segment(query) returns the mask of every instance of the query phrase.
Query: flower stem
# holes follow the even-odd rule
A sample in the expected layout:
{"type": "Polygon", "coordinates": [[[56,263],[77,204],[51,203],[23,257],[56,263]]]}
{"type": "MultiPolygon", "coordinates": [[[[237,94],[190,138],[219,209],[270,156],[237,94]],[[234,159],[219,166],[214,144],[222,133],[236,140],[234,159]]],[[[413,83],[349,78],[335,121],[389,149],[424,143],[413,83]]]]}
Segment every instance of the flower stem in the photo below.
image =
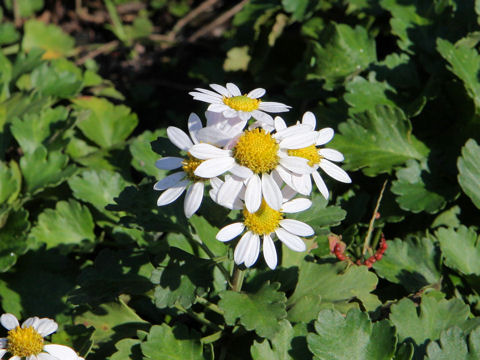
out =
{"type": "Polygon", "coordinates": [[[194,319],[203,324],[216,331],[220,331],[221,329],[218,325],[205,318],[203,314],[200,314],[195,312],[190,309],[186,309],[181,305],[177,303],[176,302],[175,307],[175,308],[187,314],[194,319]]]}
{"type": "Polygon", "coordinates": [[[224,315],[224,311],[215,304],[199,296],[196,296],[196,302],[201,304],[205,306],[206,308],[219,314],[223,316],[224,315]]]}
{"type": "Polygon", "coordinates": [[[385,189],[388,182],[388,178],[387,180],[385,180],[382,186],[376,205],[369,223],[369,225],[367,233],[365,237],[362,255],[365,255],[367,251],[370,246],[370,242],[374,224],[376,217],[383,195],[385,189]]]}
{"type": "Polygon", "coordinates": [[[242,269],[241,271],[240,269],[236,264],[235,266],[235,270],[232,278],[231,285],[233,291],[240,292],[242,287],[244,277],[245,273],[242,269]]]}

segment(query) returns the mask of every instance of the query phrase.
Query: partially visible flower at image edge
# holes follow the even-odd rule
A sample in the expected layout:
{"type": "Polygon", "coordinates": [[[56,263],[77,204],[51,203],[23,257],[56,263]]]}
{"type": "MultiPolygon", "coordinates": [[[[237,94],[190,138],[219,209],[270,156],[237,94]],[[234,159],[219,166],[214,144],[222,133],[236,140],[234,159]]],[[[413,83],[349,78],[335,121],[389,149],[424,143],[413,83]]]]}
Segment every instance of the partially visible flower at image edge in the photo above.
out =
{"type": "Polygon", "coordinates": [[[12,355],[8,360],[19,360],[23,359],[30,360],[85,360],[78,356],[74,350],[67,346],[55,344],[44,344],[44,337],[53,333],[58,329],[58,325],[53,319],[45,318],[31,317],[24,321],[21,326],[14,314],[6,313],[0,316],[0,324],[9,331],[6,338],[0,338],[0,360],[7,352],[12,355]]]}
{"type": "Polygon", "coordinates": [[[238,117],[243,120],[247,120],[252,117],[259,121],[264,126],[272,128],[273,124],[273,118],[267,113],[277,113],[289,111],[290,106],[276,102],[265,102],[258,99],[266,93],[265,89],[261,88],[257,88],[246,94],[242,94],[239,88],[234,83],[227,83],[226,87],[216,84],[208,85],[216,92],[206,89],[196,88],[195,91],[189,93],[196,100],[203,101],[211,104],[208,108],[209,111],[221,113],[227,118],[238,117]]]}

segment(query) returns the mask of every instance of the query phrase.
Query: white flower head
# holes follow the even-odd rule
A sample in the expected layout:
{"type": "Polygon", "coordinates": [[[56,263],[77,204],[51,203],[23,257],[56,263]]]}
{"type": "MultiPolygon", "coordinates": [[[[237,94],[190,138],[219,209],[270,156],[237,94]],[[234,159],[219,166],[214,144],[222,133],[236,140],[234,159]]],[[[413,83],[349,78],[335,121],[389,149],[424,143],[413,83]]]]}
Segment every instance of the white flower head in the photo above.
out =
{"type": "Polygon", "coordinates": [[[194,91],[189,93],[194,99],[210,103],[208,110],[213,112],[222,113],[224,117],[229,118],[238,117],[243,120],[247,120],[252,117],[259,121],[262,125],[273,126],[273,118],[267,113],[277,113],[289,111],[290,107],[284,104],[276,102],[264,102],[259,99],[266,93],[265,89],[259,88],[253,90],[246,94],[242,94],[239,88],[233,83],[227,83],[226,87],[216,84],[209,85],[214,91],[198,88],[194,91]]]}
{"type": "MultiPolygon", "coordinates": [[[[184,202],[184,213],[188,219],[199,209],[203,199],[205,183],[209,177],[199,177],[194,174],[195,170],[203,161],[191,155],[189,151],[194,145],[204,140],[201,133],[202,125],[200,118],[196,114],[192,113],[188,120],[188,126],[190,137],[183,131],[176,127],[171,126],[167,128],[167,135],[171,142],[181,150],[187,152],[187,158],[177,157],[163,157],[156,162],[156,165],[159,169],[168,170],[182,169],[181,170],[165,177],[154,185],[155,190],[164,191],[159,197],[157,201],[157,206],[163,206],[171,203],[181,196],[186,189],[186,194],[184,202]]],[[[215,143],[214,138],[210,136],[210,140],[215,143]]],[[[233,136],[237,133],[232,132],[233,136]]]]}
{"type": "Polygon", "coordinates": [[[11,356],[8,360],[19,360],[23,359],[30,360],[78,360],[83,358],[78,356],[74,350],[67,346],[55,344],[44,344],[44,337],[54,333],[58,328],[57,324],[53,319],[35,317],[29,318],[20,325],[17,319],[13,314],[6,313],[0,316],[0,324],[9,331],[6,338],[0,338],[0,360],[8,352],[11,356]]]}
{"type": "MultiPolygon", "coordinates": [[[[351,179],[347,173],[337,165],[333,163],[343,161],[344,157],[342,153],[336,150],[327,148],[318,148],[331,141],[334,135],[334,130],[331,128],[324,128],[315,132],[316,122],[314,114],[310,112],[307,112],[303,115],[301,125],[310,127],[312,133],[315,134],[315,143],[311,145],[296,149],[290,149],[286,151],[290,155],[306,159],[311,170],[309,173],[299,174],[291,174],[290,178],[285,176],[284,180],[288,185],[303,195],[310,195],[312,188],[312,184],[311,179],[312,177],[318,189],[323,196],[328,200],[329,194],[328,188],[318,171],[320,168],[329,176],[338,181],[345,183],[351,183],[351,179]]],[[[284,121],[279,117],[275,117],[275,126],[280,129],[286,128],[284,121]]]]}
{"type": "Polygon", "coordinates": [[[275,210],[279,210],[282,202],[281,187],[281,179],[290,178],[292,174],[308,174],[311,170],[307,159],[289,155],[287,151],[291,149],[296,149],[315,144],[315,135],[308,126],[298,125],[275,132],[273,135],[261,128],[257,128],[245,131],[239,136],[231,149],[223,149],[204,143],[193,146],[190,150],[190,154],[198,159],[204,160],[194,171],[195,176],[212,178],[220,175],[228,171],[233,175],[222,186],[218,193],[219,203],[225,202],[222,198],[235,196],[239,194],[243,186],[245,186],[245,203],[247,210],[253,213],[259,209],[263,197],[268,205],[275,210]]]}
{"type": "Polygon", "coordinates": [[[311,201],[305,198],[297,198],[290,201],[287,195],[282,204],[280,211],[272,209],[263,199],[259,209],[253,213],[244,208],[243,213],[244,221],[235,223],[226,226],[219,231],[216,236],[217,240],[224,242],[232,240],[244,232],[237,245],[234,252],[234,259],[237,264],[245,264],[246,268],[252,266],[256,261],[258,257],[260,249],[260,237],[263,241],[263,251],[265,262],[272,270],[276,268],[277,264],[277,254],[273,239],[276,237],[289,248],[294,251],[301,252],[306,250],[306,245],[301,237],[306,236],[312,236],[315,232],[309,225],[297,220],[284,218],[284,213],[295,213],[308,209],[311,205],[311,201]]]}

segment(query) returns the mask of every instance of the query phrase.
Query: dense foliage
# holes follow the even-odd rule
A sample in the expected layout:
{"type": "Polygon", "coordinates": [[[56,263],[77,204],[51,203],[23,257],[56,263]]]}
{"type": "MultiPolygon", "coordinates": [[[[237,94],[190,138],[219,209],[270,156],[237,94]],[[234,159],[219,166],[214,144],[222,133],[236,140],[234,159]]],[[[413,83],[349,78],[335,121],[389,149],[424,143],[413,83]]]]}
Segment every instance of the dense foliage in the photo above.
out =
{"type": "Polygon", "coordinates": [[[33,0],[5,0],[0,12],[0,305],[3,311],[24,319],[33,316],[54,318],[61,326],[50,340],[70,346],[88,360],[199,359],[430,359],[480,359],[480,246],[479,242],[480,186],[480,1],[468,0],[255,0],[236,2],[177,0],[88,0],[72,2],[33,0]],[[331,196],[327,202],[315,189],[311,208],[295,217],[313,226],[316,236],[306,240],[308,252],[291,252],[276,241],[279,260],[276,270],[270,270],[261,258],[249,269],[234,266],[232,245],[216,240],[217,231],[240,215],[217,206],[206,197],[196,216],[185,218],[182,200],[159,208],[153,185],[168,173],[155,167],[155,161],[176,151],[165,135],[167,125],[184,128],[191,111],[204,118],[205,104],[194,101],[188,92],[211,83],[224,84],[234,81],[242,89],[267,88],[266,99],[292,105],[292,111],[281,115],[292,125],[308,110],[315,113],[319,127],[333,127],[337,133],[329,146],[342,152],[352,185],[326,180],[331,196]],[[237,269],[245,271],[241,292],[238,286],[237,269]]]}

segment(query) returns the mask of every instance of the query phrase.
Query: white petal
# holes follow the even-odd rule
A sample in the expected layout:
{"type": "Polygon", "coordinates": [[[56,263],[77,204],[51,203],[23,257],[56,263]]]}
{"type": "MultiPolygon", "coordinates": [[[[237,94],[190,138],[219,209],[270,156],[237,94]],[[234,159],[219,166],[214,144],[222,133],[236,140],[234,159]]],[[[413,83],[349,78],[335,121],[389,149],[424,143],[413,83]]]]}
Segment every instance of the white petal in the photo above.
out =
{"type": "Polygon", "coordinates": [[[220,85],[216,84],[210,84],[209,86],[220,94],[227,97],[230,97],[231,95],[228,90],[224,87],[220,85]]]}
{"type": "Polygon", "coordinates": [[[217,158],[206,160],[199,165],[194,172],[195,175],[201,177],[206,178],[210,178],[218,176],[229,170],[234,166],[235,162],[234,158],[228,157],[224,157],[222,158],[217,158]]]}
{"type": "Polygon", "coordinates": [[[247,209],[250,213],[255,213],[259,208],[261,204],[262,196],[262,182],[260,178],[257,174],[255,174],[249,178],[246,184],[245,199],[245,205],[247,209]]]}
{"type": "Polygon", "coordinates": [[[259,235],[255,234],[253,234],[250,239],[246,257],[244,263],[246,267],[251,267],[256,261],[258,257],[260,249],[260,240],[259,235]]]}
{"type": "Polygon", "coordinates": [[[175,157],[165,157],[156,161],[155,166],[160,169],[165,170],[171,170],[176,169],[182,167],[182,161],[184,160],[183,158],[175,157]]]}
{"type": "Polygon", "coordinates": [[[37,332],[44,337],[49,335],[53,333],[58,330],[58,325],[54,320],[47,318],[44,318],[40,319],[38,324],[36,327],[37,332]]]}
{"type": "Polygon", "coordinates": [[[230,150],[224,150],[212,145],[204,143],[200,143],[193,146],[189,151],[190,154],[198,159],[204,160],[208,159],[219,158],[230,156],[230,150]]]}
{"type": "Polygon", "coordinates": [[[311,128],[309,125],[297,124],[280,130],[276,132],[274,136],[277,140],[281,140],[287,138],[287,137],[299,134],[304,134],[309,132],[312,133],[311,128]]]}
{"type": "Polygon", "coordinates": [[[226,105],[222,103],[220,104],[212,104],[208,106],[207,110],[213,112],[221,113],[229,109],[230,108],[226,105]]]}
{"type": "Polygon", "coordinates": [[[245,260],[248,254],[247,253],[249,246],[250,240],[253,234],[251,231],[247,231],[240,239],[234,250],[234,259],[235,263],[239,265],[243,263],[245,260]]]}
{"type": "Polygon", "coordinates": [[[323,145],[331,141],[334,135],[334,130],[331,128],[326,128],[322,129],[317,132],[317,136],[316,145],[323,145]]]}
{"type": "Polygon", "coordinates": [[[238,116],[239,112],[236,110],[231,108],[227,108],[227,109],[223,111],[223,116],[225,116],[227,118],[234,118],[238,116]]]}
{"type": "Polygon", "coordinates": [[[8,341],[7,342],[7,338],[0,338],[0,349],[6,349],[8,341]]]}
{"type": "Polygon", "coordinates": [[[216,200],[221,205],[231,208],[233,204],[239,197],[241,193],[243,186],[243,181],[237,179],[233,177],[228,177],[224,183],[220,188],[218,192],[216,200]]]}
{"type": "Polygon", "coordinates": [[[231,83],[227,83],[226,86],[227,90],[235,97],[236,96],[241,96],[242,94],[240,90],[235,84],[231,83]]]}
{"type": "Polygon", "coordinates": [[[238,223],[233,223],[224,227],[217,233],[216,238],[218,240],[224,242],[229,241],[236,237],[237,236],[242,233],[245,227],[243,223],[241,222],[236,222],[238,223]]]}
{"type": "Polygon", "coordinates": [[[154,184],[154,190],[158,190],[159,191],[167,189],[177,185],[186,175],[186,173],[182,171],[169,175],[161,180],[154,184]]]}
{"type": "Polygon", "coordinates": [[[289,111],[290,106],[288,106],[284,104],[276,102],[261,102],[258,109],[274,113],[285,112],[289,111]]]}
{"type": "Polygon", "coordinates": [[[287,128],[285,121],[280,117],[278,116],[276,116],[274,120],[274,123],[275,129],[277,132],[283,130],[287,128]]]}
{"type": "Polygon", "coordinates": [[[300,133],[293,135],[287,137],[282,140],[279,145],[281,149],[300,149],[315,144],[315,138],[316,134],[313,132],[303,132],[305,133],[300,133]]]}
{"type": "Polygon", "coordinates": [[[238,177],[245,179],[249,178],[253,175],[253,171],[248,168],[247,167],[236,164],[230,171],[232,174],[238,177]]]}
{"type": "Polygon", "coordinates": [[[22,323],[22,328],[33,327],[35,330],[38,327],[40,320],[41,319],[35,316],[27,319],[22,323]]]}
{"type": "Polygon", "coordinates": [[[322,159],[319,165],[327,174],[336,180],[345,183],[351,183],[351,180],[347,173],[342,169],[338,166],[331,162],[325,159],[322,159]]]}
{"type": "MultiPolygon", "coordinates": [[[[205,94],[221,99],[224,97],[222,95],[208,89],[196,88],[195,89],[195,90],[203,94],[205,94]]],[[[192,91],[191,93],[188,94],[192,94],[192,91]]]]}
{"type": "Polygon", "coordinates": [[[316,125],[316,120],[315,116],[312,112],[306,111],[308,112],[305,112],[302,118],[302,124],[310,125],[312,128],[312,130],[315,129],[316,125]]]}
{"type": "Polygon", "coordinates": [[[188,180],[185,180],[177,184],[177,186],[168,189],[163,192],[159,197],[157,201],[157,206],[162,206],[167,205],[171,203],[181,196],[189,182],[188,180]]]}
{"type": "Polygon", "coordinates": [[[17,319],[13,314],[9,313],[4,313],[6,314],[2,314],[0,318],[0,322],[4,328],[8,329],[6,330],[11,330],[19,326],[19,323],[17,319]]]}
{"type": "Polygon", "coordinates": [[[327,201],[329,197],[329,192],[327,187],[324,181],[320,175],[317,171],[316,171],[312,173],[312,176],[317,187],[320,192],[327,201]]]}
{"type": "MultiPolygon", "coordinates": [[[[26,360],[58,360],[60,359],[52,355],[43,352],[35,356],[27,357],[26,360]]],[[[77,358],[78,360],[78,357],[77,358]]]]}
{"type": "Polygon", "coordinates": [[[62,360],[77,360],[78,356],[74,350],[69,347],[63,345],[53,344],[48,344],[44,346],[44,350],[54,356],[62,360]]]}
{"type": "Polygon", "coordinates": [[[273,241],[269,234],[263,236],[263,251],[265,262],[266,262],[268,267],[273,270],[276,268],[277,264],[277,254],[275,246],[273,241]]]}
{"type": "Polygon", "coordinates": [[[6,349],[0,349],[0,358],[1,360],[7,351],[6,349]]]}
{"type": "Polygon", "coordinates": [[[273,117],[268,114],[262,111],[258,110],[255,110],[251,112],[251,113],[254,118],[262,123],[262,125],[265,124],[271,126],[275,125],[274,124],[273,117]]]}
{"type": "Polygon", "coordinates": [[[311,207],[312,203],[309,199],[303,198],[297,198],[290,201],[286,202],[282,205],[282,212],[287,213],[295,213],[299,212],[304,211],[311,207]]]}
{"type": "Polygon", "coordinates": [[[292,182],[293,188],[301,194],[304,195],[310,195],[312,188],[311,180],[310,178],[310,174],[304,174],[302,175],[292,175],[292,182]]]}
{"type": "Polygon", "coordinates": [[[193,145],[193,143],[185,132],[177,127],[169,126],[167,129],[167,133],[168,137],[172,143],[180,149],[186,151],[188,151],[193,145]]]}
{"type": "Polygon", "coordinates": [[[9,360],[21,360],[20,356],[13,356],[8,359],[9,360]]]}
{"type": "Polygon", "coordinates": [[[282,166],[296,174],[304,174],[309,173],[311,172],[311,168],[308,164],[308,160],[304,158],[293,156],[287,156],[285,157],[280,159],[279,161],[282,166]]]}
{"type": "Polygon", "coordinates": [[[292,188],[292,174],[284,168],[281,166],[279,166],[273,171],[276,172],[285,183],[292,188]]]}
{"type": "Polygon", "coordinates": [[[266,202],[272,209],[276,210],[280,210],[282,203],[282,194],[280,189],[270,174],[262,174],[262,190],[263,196],[266,202]]]}
{"type": "Polygon", "coordinates": [[[276,234],[281,241],[289,248],[294,251],[301,252],[306,250],[306,245],[303,240],[299,237],[290,233],[284,229],[280,227],[275,230],[276,234]]]}
{"type": "Polygon", "coordinates": [[[184,203],[184,212],[186,217],[189,218],[198,210],[202,202],[203,197],[204,193],[204,183],[201,181],[197,182],[194,182],[187,190],[184,203]]]}
{"type": "Polygon", "coordinates": [[[188,127],[190,136],[194,143],[196,144],[199,142],[197,137],[197,133],[201,128],[202,130],[202,123],[199,117],[195,113],[191,113],[188,119],[188,127]]]}
{"type": "Polygon", "coordinates": [[[250,119],[251,118],[251,114],[252,113],[248,112],[239,111],[238,113],[238,117],[239,116],[241,120],[246,121],[250,119]]]}
{"type": "Polygon", "coordinates": [[[326,148],[324,149],[320,149],[318,152],[321,156],[329,160],[337,162],[345,160],[344,159],[344,157],[342,153],[338,151],[333,149],[326,148]]]}
{"type": "Polygon", "coordinates": [[[284,219],[279,222],[280,226],[289,232],[295,235],[302,236],[311,236],[315,233],[314,232],[313,228],[309,225],[300,221],[293,219],[284,219]]]}
{"type": "Polygon", "coordinates": [[[284,203],[291,200],[293,198],[297,195],[297,191],[295,190],[287,184],[287,185],[282,188],[282,192],[283,198],[284,203]]]}
{"type": "Polygon", "coordinates": [[[247,96],[250,98],[259,98],[266,94],[266,90],[262,88],[256,88],[248,93],[247,96]]]}
{"type": "Polygon", "coordinates": [[[217,94],[213,95],[203,93],[195,92],[191,92],[188,94],[192,95],[194,100],[197,100],[205,102],[212,104],[223,104],[222,97],[217,94]]]}

